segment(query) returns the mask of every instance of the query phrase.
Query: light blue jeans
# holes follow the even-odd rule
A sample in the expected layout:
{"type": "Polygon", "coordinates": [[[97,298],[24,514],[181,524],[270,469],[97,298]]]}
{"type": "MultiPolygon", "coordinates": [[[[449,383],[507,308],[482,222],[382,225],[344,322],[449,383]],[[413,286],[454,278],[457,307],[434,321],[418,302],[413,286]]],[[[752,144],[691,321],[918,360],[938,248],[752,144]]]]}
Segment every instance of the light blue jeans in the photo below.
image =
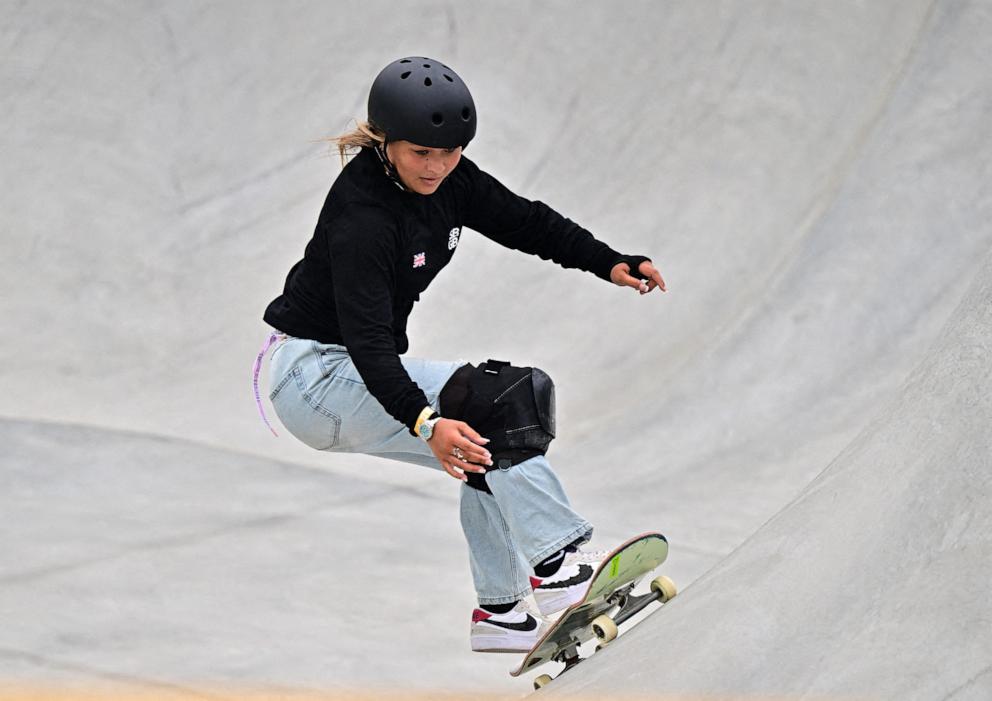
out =
{"type": "MultiPolygon", "coordinates": [[[[572,542],[590,539],[593,527],[573,511],[564,490],[545,457],[539,456],[506,470],[494,470],[486,473],[486,481],[493,495],[462,485],[460,504],[461,524],[469,547],[471,571],[480,605],[516,602],[530,593],[530,568],[572,542]]],[[[345,346],[289,337],[277,344],[270,361],[271,391],[269,395],[278,418],[289,432],[311,448],[324,451],[362,453],[443,470],[426,443],[389,415],[368,391],[345,346]]],[[[443,385],[465,361],[443,362],[401,357],[405,369],[436,408],[443,385]]]]}

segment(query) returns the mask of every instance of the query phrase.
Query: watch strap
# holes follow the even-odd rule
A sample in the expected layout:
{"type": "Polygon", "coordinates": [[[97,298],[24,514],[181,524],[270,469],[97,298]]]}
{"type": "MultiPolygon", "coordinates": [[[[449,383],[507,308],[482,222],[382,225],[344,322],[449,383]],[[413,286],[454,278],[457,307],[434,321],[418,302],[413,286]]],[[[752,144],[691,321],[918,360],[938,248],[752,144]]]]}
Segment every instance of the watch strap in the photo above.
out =
{"type": "Polygon", "coordinates": [[[412,433],[415,437],[420,437],[420,429],[422,424],[427,420],[434,417],[437,413],[433,407],[427,406],[420,413],[414,425],[412,433]]]}

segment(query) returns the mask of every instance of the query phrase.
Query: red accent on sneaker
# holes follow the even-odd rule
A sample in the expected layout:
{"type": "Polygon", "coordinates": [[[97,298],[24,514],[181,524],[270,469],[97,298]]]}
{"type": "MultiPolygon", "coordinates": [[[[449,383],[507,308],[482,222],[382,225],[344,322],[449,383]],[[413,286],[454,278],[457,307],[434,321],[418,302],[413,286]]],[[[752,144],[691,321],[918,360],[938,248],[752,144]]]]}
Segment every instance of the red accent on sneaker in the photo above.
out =
{"type": "Polygon", "coordinates": [[[493,615],[480,609],[475,609],[473,613],[472,621],[475,623],[486,620],[493,615]]]}
{"type": "Polygon", "coordinates": [[[537,588],[543,583],[543,579],[532,576],[530,578],[530,582],[533,589],[537,588]]]}

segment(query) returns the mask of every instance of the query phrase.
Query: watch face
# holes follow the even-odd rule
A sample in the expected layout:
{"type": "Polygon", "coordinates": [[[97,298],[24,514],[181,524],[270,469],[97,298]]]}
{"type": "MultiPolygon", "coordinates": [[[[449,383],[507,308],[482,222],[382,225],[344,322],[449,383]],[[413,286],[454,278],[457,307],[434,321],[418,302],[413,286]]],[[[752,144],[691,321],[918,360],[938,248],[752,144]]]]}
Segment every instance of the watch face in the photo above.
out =
{"type": "Polygon", "coordinates": [[[433,431],[433,426],[431,423],[424,421],[426,422],[422,423],[419,429],[420,436],[425,440],[431,439],[433,431]]]}

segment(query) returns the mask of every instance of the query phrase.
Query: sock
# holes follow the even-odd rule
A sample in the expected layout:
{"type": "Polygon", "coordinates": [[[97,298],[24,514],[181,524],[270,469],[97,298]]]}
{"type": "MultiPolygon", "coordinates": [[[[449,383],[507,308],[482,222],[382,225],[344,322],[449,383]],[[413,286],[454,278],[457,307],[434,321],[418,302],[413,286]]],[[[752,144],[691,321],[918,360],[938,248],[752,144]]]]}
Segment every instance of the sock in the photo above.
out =
{"type": "Polygon", "coordinates": [[[484,605],[480,604],[480,608],[492,614],[504,614],[509,612],[516,606],[518,602],[514,602],[506,604],[486,604],[484,605]]]}

